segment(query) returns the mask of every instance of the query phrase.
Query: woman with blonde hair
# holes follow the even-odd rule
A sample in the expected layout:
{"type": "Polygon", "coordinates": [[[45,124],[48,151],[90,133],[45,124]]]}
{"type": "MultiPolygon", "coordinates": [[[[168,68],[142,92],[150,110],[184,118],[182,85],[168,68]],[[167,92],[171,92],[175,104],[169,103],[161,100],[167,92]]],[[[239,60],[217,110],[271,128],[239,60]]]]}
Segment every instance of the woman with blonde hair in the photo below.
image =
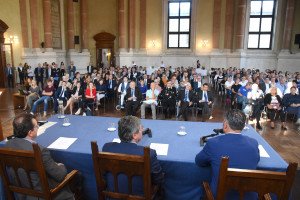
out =
{"type": "Polygon", "coordinates": [[[26,96],[26,104],[23,110],[26,110],[27,108],[31,109],[33,105],[34,101],[37,101],[35,100],[39,99],[39,90],[40,92],[39,88],[36,83],[36,80],[32,80],[31,83],[31,85],[28,91],[30,95],[26,96]]]}

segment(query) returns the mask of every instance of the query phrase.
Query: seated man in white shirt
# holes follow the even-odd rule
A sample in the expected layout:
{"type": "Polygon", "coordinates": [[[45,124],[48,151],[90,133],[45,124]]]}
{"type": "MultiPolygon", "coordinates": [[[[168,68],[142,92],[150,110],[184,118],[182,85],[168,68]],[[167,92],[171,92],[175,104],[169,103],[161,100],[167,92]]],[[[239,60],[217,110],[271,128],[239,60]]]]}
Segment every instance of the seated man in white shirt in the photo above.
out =
{"type": "Polygon", "coordinates": [[[126,94],[127,89],[129,88],[128,78],[126,75],[124,78],[123,76],[123,80],[122,82],[119,86],[118,88],[118,92],[119,92],[121,97],[120,97],[121,99],[121,103],[120,103],[122,110],[124,107],[124,98],[126,94]]]}
{"type": "Polygon", "coordinates": [[[155,84],[153,81],[150,85],[150,89],[146,91],[146,101],[144,101],[141,107],[141,119],[145,119],[145,110],[146,106],[151,105],[152,115],[152,119],[155,120],[156,118],[156,114],[157,98],[159,94],[159,91],[155,89],[155,84]]]}

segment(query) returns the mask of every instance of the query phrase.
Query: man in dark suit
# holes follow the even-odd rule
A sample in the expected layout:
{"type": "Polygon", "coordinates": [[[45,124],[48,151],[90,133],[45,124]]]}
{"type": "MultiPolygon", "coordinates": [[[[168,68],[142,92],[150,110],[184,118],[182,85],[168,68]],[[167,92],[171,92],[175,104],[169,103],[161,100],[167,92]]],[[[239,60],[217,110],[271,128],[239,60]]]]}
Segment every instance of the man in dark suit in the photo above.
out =
{"type": "MultiPolygon", "coordinates": [[[[137,155],[141,156],[144,155],[144,147],[136,144],[142,139],[142,133],[143,129],[140,121],[137,117],[133,116],[127,116],[120,119],[118,123],[118,133],[121,143],[111,142],[104,145],[102,149],[103,152],[122,153],[122,154],[137,155]]],[[[151,178],[151,183],[156,185],[161,184],[163,180],[163,176],[162,169],[157,159],[157,155],[155,150],[151,149],[150,148],[151,178]]],[[[137,176],[132,178],[132,194],[139,195],[143,196],[143,181],[141,177],[137,176]]],[[[120,174],[118,177],[118,188],[120,193],[129,193],[128,188],[128,180],[126,175],[120,174]]],[[[114,186],[114,179],[111,173],[106,174],[107,186],[107,191],[114,191],[115,187],[114,186]]]]}
{"type": "Polygon", "coordinates": [[[54,94],[54,112],[57,113],[58,109],[59,100],[60,101],[66,101],[69,97],[70,93],[70,89],[67,87],[67,83],[64,81],[63,81],[61,86],[57,88],[56,92],[54,94]]]}
{"type": "Polygon", "coordinates": [[[261,89],[262,90],[264,94],[268,93],[270,88],[271,88],[271,84],[269,83],[271,83],[269,77],[266,77],[264,82],[263,83],[259,83],[259,89],[261,89]]]}
{"type": "Polygon", "coordinates": [[[22,63],[20,63],[18,69],[19,77],[20,81],[20,85],[23,85],[24,83],[24,79],[25,71],[23,65],[22,67],[22,63]]]}
{"type": "MultiPolygon", "coordinates": [[[[258,146],[258,142],[254,139],[247,136],[242,135],[241,132],[245,125],[246,116],[242,111],[235,109],[228,111],[225,115],[223,125],[223,131],[225,134],[208,140],[202,151],[196,155],[195,160],[196,164],[201,167],[210,166],[212,170],[212,178],[210,183],[210,187],[215,198],[217,189],[219,174],[219,170],[222,156],[226,156],[229,157],[229,168],[250,169],[255,170],[260,159],[259,151],[258,146]]],[[[239,193],[235,191],[231,191],[227,193],[226,199],[234,200],[239,198],[239,193]]],[[[244,196],[244,200],[257,199],[257,194],[249,192],[244,196]]]]}
{"type": "Polygon", "coordinates": [[[12,87],[13,89],[14,85],[13,76],[14,74],[13,69],[10,64],[7,64],[7,67],[5,69],[5,75],[7,78],[8,83],[8,87],[12,87]]]}
{"type": "Polygon", "coordinates": [[[147,87],[149,90],[150,88],[151,80],[149,79],[148,78],[147,74],[145,74],[143,75],[144,83],[147,87]]]}
{"type": "Polygon", "coordinates": [[[39,87],[39,83],[41,83],[41,87],[43,90],[43,79],[44,69],[42,68],[40,63],[39,62],[37,69],[36,67],[34,71],[36,82],[37,80],[37,84],[39,87]]]}
{"type": "MultiPolygon", "coordinates": [[[[13,126],[14,134],[15,138],[8,141],[5,145],[6,148],[12,149],[29,151],[33,151],[32,144],[37,136],[38,129],[39,127],[36,120],[33,115],[29,114],[22,114],[16,117],[13,122],[13,126]]],[[[54,188],[59,182],[63,181],[67,174],[67,170],[63,163],[56,163],[52,158],[48,149],[40,145],[39,145],[49,185],[50,188],[54,188]]],[[[65,199],[74,199],[74,196],[70,189],[68,185],[59,192],[54,196],[54,199],[58,200],[65,199]]],[[[31,172],[30,175],[32,178],[32,184],[34,187],[34,189],[41,190],[42,188],[39,178],[36,172],[31,172]]],[[[27,178],[26,173],[20,170],[18,171],[20,178],[21,184],[28,188],[30,188],[27,178]]],[[[36,200],[40,199],[38,197],[26,196],[18,193],[18,199],[36,200]]],[[[13,170],[10,170],[11,177],[13,182],[17,184],[17,180],[13,170]]]]}
{"type": "Polygon", "coordinates": [[[69,67],[68,65],[69,75],[70,79],[73,79],[76,73],[76,66],[74,66],[74,62],[72,60],[69,67]]]}
{"type": "Polygon", "coordinates": [[[208,89],[209,87],[207,83],[204,83],[203,85],[203,89],[199,91],[196,98],[197,106],[201,108],[202,108],[202,122],[205,122],[206,120],[206,116],[209,111],[209,108],[211,108],[214,100],[213,96],[210,90],[209,92],[208,89]]]}
{"type": "Polygon", "coordinates": [[[171,117],[175,110],[176,100],[176,88],[174,87],[172,87],[172,81],[170,80],[168,80],[166,87],[165,86],[161,93],[162,103],[163,109],[165,116],[166,119],[171,117]]]}
{"type": "Polygon", "coordinates": [[[52,73],[53,75],[52,65],[49,64],[46,69],[46,79],[50,79],[50,77],[53,77],[52,73]]]}
{"type": "Polygon", "coordinates": [[[106,82],[107,86],[108,94],[108,98],[111,99],[114,95],[115,92],[117,88],[117,84],[115,79],[113,79],[113,75],[111,73],[109,76],[109,80],[106,82]]]}
{"type": "Polygon", "coordinates": [[[197,79],[192,82],[192,85],[193,89],[195,92],[199,92],[201,90],[202,84],[202,79],[200,73],[197,77],[197,79]]]}
{"type": "Polygon", "coordinates": [[[136,113],[140,105],[140,103],[142,99],[142,95],[141,91],[139,87],[136,87],[136,83],[133,81],[131,81],[130,84],[130,89],[129,87],[126,91],[126,94],[124,98],[125,102],[126,102],[125,107],[126,116],[133,115],[131,116],[136,116],[136,113]]]}
{"type": "Polygon", "coordinates": [[[92,73],[94,68],[92,64],[92,63],[91,61],[87,67],[87,72],[90,76],[92,73]]]}
{"type": "Polygon", "coordinates": [[[180,108],[178,116],[179,118],[182,114],[185,121],[187,121],[188,120],[187,115],[188,109],[193,103],[194,94],[192,90],[191,84],[188,82],[186,86],[185,90],[181,90],[179,91],[178,100],[179,98],[178,107],[180,108]]]}

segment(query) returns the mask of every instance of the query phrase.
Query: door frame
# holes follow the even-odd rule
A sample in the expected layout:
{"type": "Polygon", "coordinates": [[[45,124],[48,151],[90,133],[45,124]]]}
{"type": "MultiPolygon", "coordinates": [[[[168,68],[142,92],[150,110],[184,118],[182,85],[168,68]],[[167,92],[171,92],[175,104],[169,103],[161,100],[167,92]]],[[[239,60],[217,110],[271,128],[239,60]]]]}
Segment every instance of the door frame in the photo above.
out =
{"type": "MultiPolygon", "coordinates": [[[[111,51],[111,62],[112,66],[115,66],[114,51],[114,41],[116,37],[112,34],[106,32],[102,32],[97,34],[92,38],[96,41],[96,58],[97,68],[98,66],[98,61],[99,49],[106,49],[110,49],[111,51]]],[[[102,50],[101,50],[101,54],[102,54],[102,50]]]]}

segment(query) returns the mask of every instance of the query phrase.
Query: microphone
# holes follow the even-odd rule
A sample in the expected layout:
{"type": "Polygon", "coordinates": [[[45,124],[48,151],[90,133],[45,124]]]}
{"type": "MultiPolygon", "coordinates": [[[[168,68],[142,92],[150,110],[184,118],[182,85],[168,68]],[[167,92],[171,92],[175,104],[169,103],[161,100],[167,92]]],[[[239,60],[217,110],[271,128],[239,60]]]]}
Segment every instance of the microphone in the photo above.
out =
{"type": "Polygon", "coordinates": [[[213,129],[214,132],[218,134],[220,133],[223,134],[224,133],[223,129],[213,129]]]}
{"type": "Polygon", "coordinates": [[[148,134],[149,137],[152,138],[152,133],[151,129],[148,128],[146,129],[142,132],[142,135],[148,134]]]}

